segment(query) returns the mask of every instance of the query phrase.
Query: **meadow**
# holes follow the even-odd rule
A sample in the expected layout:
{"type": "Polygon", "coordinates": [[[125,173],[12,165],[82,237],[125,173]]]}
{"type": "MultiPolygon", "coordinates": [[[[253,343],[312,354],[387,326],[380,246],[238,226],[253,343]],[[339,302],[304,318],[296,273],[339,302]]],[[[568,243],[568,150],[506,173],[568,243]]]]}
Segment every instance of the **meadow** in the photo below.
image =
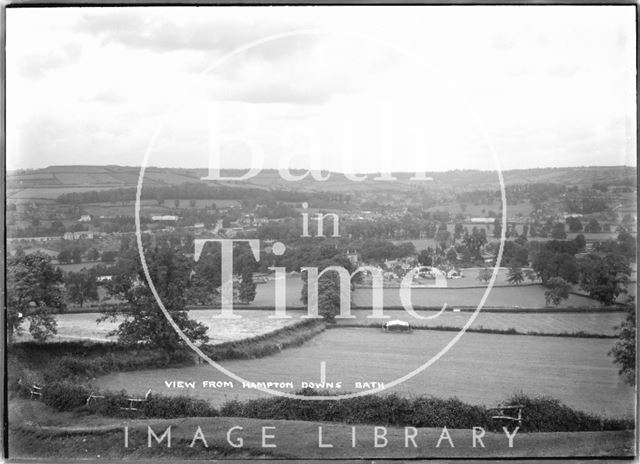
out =
{"type": "MultiPolygon", "coordinates": [[[[410,395],[427,394],[442,398],[456,397],[471,404],[493,405],[515,393],[551,396],[573,408],[606,416],[633,417],[635,391],[619,378],[616,367],[607,353],[613,347],[614,340],[502,335],[467,333],[450,351],[429,368],[391,390],[410,395]]],[[[340,392],[357,391],[356,382],[390,382],[420,366],[439,351],[455,334],[444,332],[415,331],[410,334],[388,334],[375,329],[345,328],[325,331],[301,347],[288,349],[270,357],[252,360],[225,361],[220,364],[251,382],[293,382],[296,391],[303,382],[320,382],[320,362],[326,362],[326,382],[342,382],[340,392]]],[[[126,389],[129,393],[143,393],[150,388],[158,394],[185,395],[204,399],[219,405],[231,399],[245,400],[266,395],[233,381],[234,388],[202,388],[202,381],[230,380],[211,366],[200,365],[187,367],[116,373],[101,377],[94,382],[98,388],[112,390],[126,389]],[[194,389],[168,388],[165,382],[172,380],[193,381],[197,383],[194,389]]]]}
{"type": "MultiPolygon", "coordinates": [[[[476,307],[487,288],[473,277],[478,270],[463,270],[463,274],[468,275],[463,279],[447,280],[447,288],[417,288],[412,290],[412,301],[414,306],[433,307],[441,307],[445,302],[450,306],[469,306],[476,307]],[[474,288],[459,288],[466,285],[474,285],[474,288]]],[[[545,308],[544,288],[540,285],[533,285],[509,286],[504,283],[506,271],[502,270],[496,284],[489,295],[484,307],[533,308],[545,308]]],[[[292,276],[286,279],[286,302],[288,307],[303,307],[300,299],[302,284],[300,277],[292,276]]],[[[273,306],[275,299],[275,284],[272,280],[257,286],[257,295],[252,305],[258,306],[273,306]]],[[[587,297],[572,294],[569,298],[561,303],[560,308],[574,307],[597,308],[601,306],[598,302],[587,297]]],[[[371,307],[372,299],[372,290],[367,288],[356,288],[352,293],[352,304],[356,306],[371,307]]],[[[398,288],[384,288],[384,307],[401,307],[401,303],[398,288]]]]}
{"type": "MultiPolygon", "coordinates": [[[[613,336],[617,333],[616,327],[624,321],[627,314],[623,311],[597,312],[551,312],[539,313],[495,312],[481,311],[470,328],[477,329],[504,330],[513,329],[521,333],[531,332],[549,334],[556,334],[580,332],[587,334],[613,336]]],[[[306,310],[299,309],[287,310],[292,319],[281,320],[268,318],[274,314],[272,310],[237,309],[235,313],[241,315],[242,319],[216,319],[212,318],[220,311],[200,309],[189,311],[190,317],[206,325],[212,344],[216,344],[244,339],[249,337],[266,333],[294,323],[306,314],[306,310]]],[[[97,341],[109,340],[107,333],[116,328],[119,322],[106,321],[96,324],[99,313],[67,313],[57,315],[58,333],[52,340],[66,340],[87,339],[97,341]]],[[[449,309],[436,318],[427,320],[417,320],[401,309],[384,310],[390,318],[404,320],[415,326],[430,327],[442,326],[459,328],[463,326],[471,315],[469,311],[455,312],[449,309]]],[[[372,311],[361,309],[352,309],[355,319],[338,320],[338,325],[363,324],[361,325],[382,324],[383,320],[367,319],[372,311]]],[[[434,315],[438,311],[428,310],[420,310],[419,315],[426,317],[434,315]]],[[[22,339],[30,339],[26,334],[22,339]]]]}
{"type": "MultiPolygon", "coordinates": [[[[242,310],[242,319],[212,319],[216,312],[211,310],[191,310],[189,314],[191,318],[207,326],[211,344],[218,344],[230,341],[241,340],[253,336],[270,332],[296,322],[299,317],[283,320],[267,318],[273,313],[259,310],[242,310]]],[[[99,323],[95,322],[101,314],[95,313],[69,313],[56,315],[58,334],[51,340],[71,340],[86,339],[96,341],[116,340],[108,337],[108,333],[119,325],[120,319],[114,322],[110,320],[99,323]]],[[[30,335],[24,335],[22,339],[30,339],[30,335]]]]}

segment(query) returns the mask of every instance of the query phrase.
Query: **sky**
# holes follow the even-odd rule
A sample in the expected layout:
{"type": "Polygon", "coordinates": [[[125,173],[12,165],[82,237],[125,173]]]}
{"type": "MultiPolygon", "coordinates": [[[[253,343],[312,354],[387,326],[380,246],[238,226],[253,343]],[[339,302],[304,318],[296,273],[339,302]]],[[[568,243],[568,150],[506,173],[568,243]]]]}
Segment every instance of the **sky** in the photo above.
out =
{"type": "Polygon", "coordinates": [[[160,167],[283,168],[324,169],[339,172],[430,171],[610,165],[636,165],[635,23],[633,6],[352,6],[174,7],[7,8],[7,170],[78,164],[140,166],[143,162],[160,167]]]}

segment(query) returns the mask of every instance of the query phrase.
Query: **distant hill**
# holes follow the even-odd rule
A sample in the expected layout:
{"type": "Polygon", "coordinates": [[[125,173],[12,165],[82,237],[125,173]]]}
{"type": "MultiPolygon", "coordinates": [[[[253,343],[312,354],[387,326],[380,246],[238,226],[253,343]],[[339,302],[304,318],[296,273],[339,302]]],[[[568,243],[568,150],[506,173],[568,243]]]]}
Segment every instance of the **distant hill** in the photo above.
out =
{"type": "MultiPolygon", "coordinates": [[[[323,182],[307,179],[297,182],[284,181],[276,170],[264,170],[257,176],[245,181],[221,182],[202,181],[201,177],[207,176],[207,169],[185,169],[148,167],[145,176],[145,185],[160,186],[175,185],[187,182],[204,182],[217,185],[238,186],[249,186],[270,189],[317,190],[341,192],[388,191],[404,191],[420,187],[440,189],[469,190],[482,188],[499,189],[498,177],[495,171],[461,170],[427,173],[433,182],[410,181],[413,173],[396,173],[397,181],[373,181],[378,174],[370,174],[364,182],[355,182],[345,178],[342,174],[332,173],[329,181],[323,182]]],[[[127,166],[52,166],[42,169],[7,172],[7,191],[9,199],[30,198],[44,198],[55,199],[61,194],[76,191],[136,187],[139,175],[139,167],[127,166]]],[[[636,171],[634,167],[622,166],[598,167],[541,168],[503,171],[506,185],[541,183],[550,183],[585,186],[600,183],[611,185],[635,185],[636,171]]],[[[245,171],[229,170],[224,175],[239,175],[245,171]]]]}

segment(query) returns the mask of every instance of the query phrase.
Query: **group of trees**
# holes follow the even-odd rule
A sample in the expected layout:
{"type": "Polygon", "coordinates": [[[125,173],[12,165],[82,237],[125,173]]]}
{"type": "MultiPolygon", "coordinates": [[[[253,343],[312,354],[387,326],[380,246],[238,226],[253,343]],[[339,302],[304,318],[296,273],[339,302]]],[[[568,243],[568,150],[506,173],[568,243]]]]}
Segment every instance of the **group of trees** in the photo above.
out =
{"type": "MultiPolygon", "coordinates": [[[[111,332],[122,344],[132,344],[143,343],[170,351],[181,345],[182,341],[173,326],[160,310],[151,289],[146,284],[141,262],[136,259],[127,259],[119,263],[121,272],[115,273],[108,287],[110,294],[126,302],[126,305],[119,305],[108,311],[103,318],[115,320],[121,317],[122,321],[116,329],[111,332]]],[[[160,247],[150,248],[145,253],[148,269],[159,297],[172,320],[187,338],[196,343],[208,342],[207,327],[189,318],[186,309],[187,302],[186,295],[193,283],[191,276],[191,261],[184,255],[166,244],[160,247]]]]}
{"type": "Polygon", "coordinates": [[[52,313],[63,310],[66,306],[63,288],[63,272],[51,264],[51,258],[40,252],[21,256],[9,257],[7,261],[7,278],[6,282],[7,294],[7,333],[9,344],[13,341],[14,336],[24,333],[24,323],[29,323],[28,330],[35,340],[42,340],[56,332],[56,320],[52,313]]]}
{"type": "Polygon", "coordinates": [[[607,246],[607,253],[593,252],[577,258],[576,254],[584,247],[584,238],[566,241],[554,240],[544,243],[535,254],[532,266],[546,288],[545,297],[547,301],[557,305],[564,299],[568,298],[572,284],[578,284],[594,299],[608,305],[613,304],[620,294],[626,293],[627,284],[631,273],[630,260],[633,255],[628,252],[635,251],[635,243],[629,239],[630,235],[622,232],[616,242],[610,242],[607,246]]]}

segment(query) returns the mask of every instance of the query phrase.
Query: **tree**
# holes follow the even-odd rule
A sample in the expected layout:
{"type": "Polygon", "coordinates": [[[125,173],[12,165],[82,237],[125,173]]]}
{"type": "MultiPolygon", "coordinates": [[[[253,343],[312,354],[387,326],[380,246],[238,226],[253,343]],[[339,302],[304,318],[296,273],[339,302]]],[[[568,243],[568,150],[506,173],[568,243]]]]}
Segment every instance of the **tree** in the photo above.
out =
{"type": "Polygon", "coordinates": [[[557,306],[564,300],[568,299],[571,286],[568,282],[561,277],[552,277],[547,281],[546,285],[547,289],[545,292],[545,300],[547,305],[553,304],[553,305],[557,306]]]}
{"type": "Polygon", "coordinates": [[[535,256],[532,266],[539,276],[544,284],[552,277],[561,277],[565,280],[571,283],[577,283],[579,279],[579,271],[576,259],[572,254],[564,252],[559,252],[555,250],[547,243],[535,256]]]}
{"type": "Polygon", "coordinates": [[[635,384],[636,345],[636,320],[635,307],[628,312],[625,322],[618,327],[619,331],[619,338],[614,347],[608,354],[614,358],[614,363],[619,366],[619,373],[628,384],[635,384]]]}
{"type": "Polygon", "coordinates": [[[530,282],[534,282],[538,279],[538,275],[536,273],[533,269],[526,269],[524,272],[524,273],[526,277],[530,282]]]}
{"type": "Polygon", "coordinates": [[[455,223],[454,228],[454,240],[458,240],[462,237],[463,231],[463,225],[460,223],[455,223]]]}
{"type": "Polygon", "coordinates": [[[114,251],[104,251],[101,257],[101,261],[105,263],[114,263],[118,255],[118,253],[114,251]]]}
{"type": "Polygon", "coordinates": [[[493,234],[494,238],[498,238],[499,239],[501,238],[502,230],[502,223],[497,220],[494,223],[494,227],[493,234]]]}
{"type": "Polygon", "coordinates": [[[190,199],[189,202],[189,204],[191,208],[195,208],[196,206],[196,200],[194,199],[190,199]]]}
{"type": "Polygon", "coordinates": [[[440,229],[436,234],[435,240],[442,249],[446,249],[451,239],[451,234],[448,230],[444,229],[444,230],[440,229]]]}
{"type": "Polygon", "coordinates": [[[174,205],[177,209],[180,205],[180,201],[179,199],[175,199],[174,201],[174,205]]]}
{"type": "Polygon", "coordinates": [[[574,217],[568,217],[566,220],[566,224],[567,224],[571,233],[581,232],[583,228],[582,223],[580,220],[574,217]]]}
{"type": "Polygon", "coordinates": [[[456,248],[452,247],[447,250],[445,257],[446,256],[447,261],[448,261],[453,264],[457,263],[457,253],[456,248]]]}
{"type": "Polygon", "coordinates": [[[58,254],[57,259],[59,263],[63,264],[67,264],[71,262],[72,260],[72,254],[71,249],[67,248],[65,248],[58,254]]]}
{"type": "Polygon", "coordinates": [[[85,301],[94,301],[98,300],[97,281],[96,275],[93,272],[84,270],[77,272],[69,272],[65,280],[65,287],[69,300],[80,305],[81,308],[85,301]]]}
{"type": "Polygon", "coordinates": [[[591,219],[588,223],[584,228],[584,231],[588,233],[597,233],[601,232],[602,229],[600,225],[596,219],[591,219]]]}
{"type": "MultiPolygon", "coordinates": [[[[339,276],[337,272],[332,271],[326,273],[319,277],[318,282],[318,309],[319,313],[326,321],[333,322],[340,309],[340,298],[341,292],[351,292],[351,286],[347,288],[341,288],[339,276]]],[[[324,259],[310,265],[317,268],[319,273],[330,266],[340,266],[346,269],[350,273],[355,270],[349,260],[340,254],[330,259],[324,259]]],[[[304,304],[308,304],[308,273],[302,273],[303,284],[301,292],[301,299],[304,304]]]]}
{"type": "Polygon", "coordinates": [[[564,224],[563,224],[559,222],[554,224],[552,228],[551,233],[552,238],[557,239],[566,239],[567,235],[566,233],[564,224]]]}
{"type": "Polygon", "coordinates": [[[586,244],[586,240],[583,234],[579,234],[575,237],[574,242],[578,248],[578,250],[581,250],[585,248],[586,244]]]}
{"type": "Polygon", "coordinates": [[[29,321],[29,331],[35,340],[44,340],[49,336],[57,333],[56,321],[52,313],[65,309],[64,297],[61,289],[62,279],[62,271],[51,264],[51,258],[42,253],[38,252],[20,257],[12,257],[7,260],[7,326],[9,343],[13,342],[13,337],[24,332],[22,325],[24,321],[29,321]]]}
{"type": "Polygon", "coordinates": [[[87,255],[86,256],[88,261],[97,261],[100,257],[99,251],[94,247],[92,247],[87,251],[87,255]]]}
{"type": "Polygon", "coordinates": [[[423,266],[431,266],[432,264],[432,257],[430,251],[431,250],[421,250],[417,258],[419,264],[423,266]]]}
{"type": "Polygon", "coordinates": [[[605,304],[613,304],[619,295],[628,291],[626,289],[631,271],[626,257],[615,254],[610,254],[603,257],[593,253],[580,260],[579,264],[581,273],[580,283],[583,289],[589,293],[589,296],[605,304]]]}
{"type": "Polygon", "coordinates": [[[477,280],[487,283],[490,280],[492,276],[492,271],[487,267],[483,267],[478,273],[477,280]]]}
{"type": "Polygon", "coordinates": [[[321,278],[318,283],[318,309],[319,315],[329,322],[333,322],[340,309],[340,285],[337,276],[332,276],[328,278],[321,278]]]}
{"type": "Polygon", "coordinates": [[[472,260],[481,260],[481,250],[483,246],[487,243],[486,233],[483,228],[481,232],[478,228],[474,227],[472,230],[471,234],[465,233],[463,239],[463,243],[468,250],[469,258],[472,260]]]}
{"type": "Polygon", "coordinates": [[[247,304],[251,302],[255,299],[256,293],[256,284],[253,280],[253,273],[249,267],[244,268],[242,273],[242,277],[239,288],[239,299],[241,303],[247,304]]]}
{"type": "Polygon", "coordinates": [[[514,264],[512,264],[509,269],[508,274],[508,281],[510,284],[514,284],[518,285],[524,281],[524,277],[522,269],[518,266],[514,264]]]}
{"type": "Polygon", "coordinates": [[[82,262],[82,249],[78,247],[74,247],[71,252],[71,257],[73,262],[77,264],[82,262]]]}
{"type": "MultiPolygon", "coordinates": [[[[110,319],[117,320],[122,316],[124,320],[109,335],[116,335],[121,343],[128,345],[142,343],[169,351],[174,350],[184,343],[160,309],[148,285],[139,259],[121,258],[118,262],[112,279],[108,285],[109,293],[127,301],[128,305],[120,306],[106,313],[100,320],[110,319]]],[[[175,323],[193,343],[208,342],[207,327],[189,318],[185,310],[186,302],[185,296],[191,285],[191,262],[183,251],[174,249],[165,244],[162,248],[146,249],[145,254],[148,270],[161,301],[175,323]]]]}

